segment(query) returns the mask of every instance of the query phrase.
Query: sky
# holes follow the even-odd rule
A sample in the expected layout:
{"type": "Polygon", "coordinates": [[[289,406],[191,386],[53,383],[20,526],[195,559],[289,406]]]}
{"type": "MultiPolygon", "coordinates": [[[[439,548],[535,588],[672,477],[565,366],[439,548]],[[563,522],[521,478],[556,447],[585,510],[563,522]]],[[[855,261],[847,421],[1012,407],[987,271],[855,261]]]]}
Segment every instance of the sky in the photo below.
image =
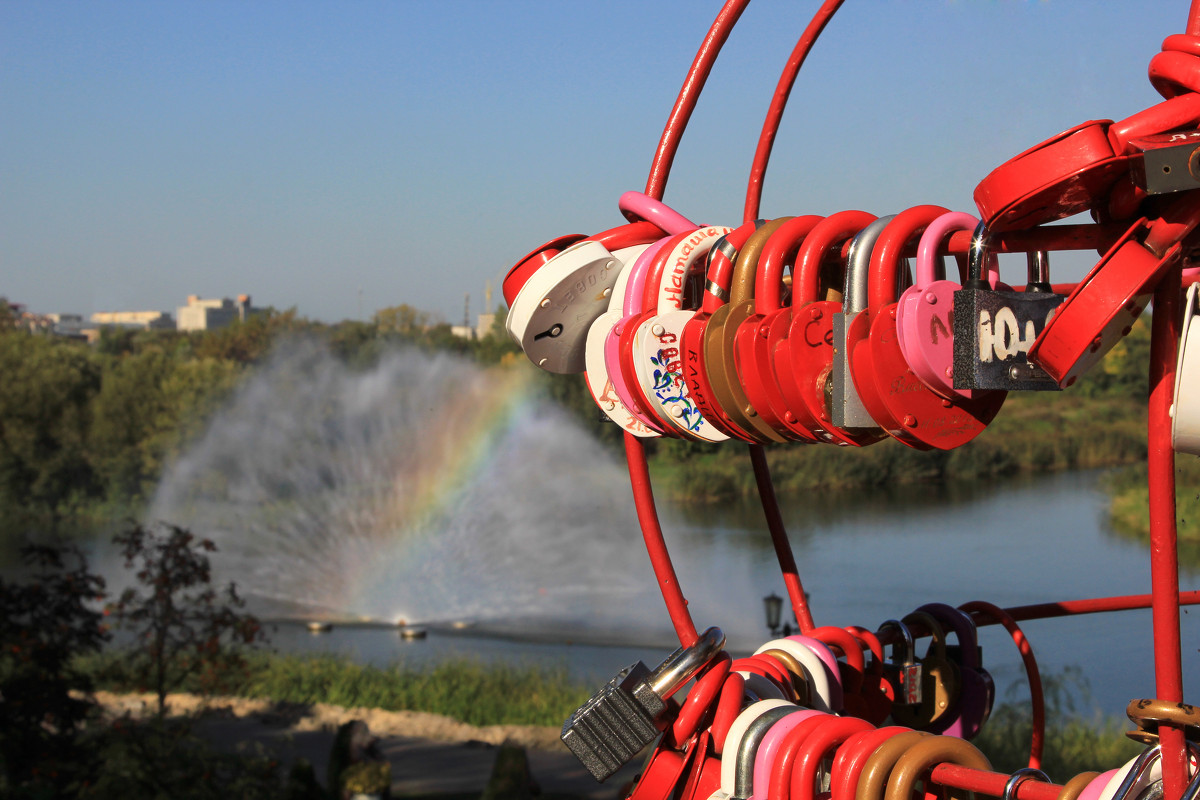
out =
{"type": "MultiPolygon", "coordinates": [[[[406,303],[453,324],[482,312],[489,283],[492,308],[503,301],[499,283],[516,260],[549,239],[568,233],[593,233],[622,223],[616,200],[624,190],[644,188],[650,161],[682,79],[720,3],[715,0],[432,0],[85,2],[0,0],[0,295],[38,312],[172,311],[188,297],[252,297],[254,303],[326,322],[367,318],[378,309],[406,303]]],[[[1186,0],[957,0],[848,0],[824,32],[795,84],[766,177],[761,215],[823,214],[856,207],[881,215],[926,202],[975,213],[972,190],[992,169],[1027,148],[1087,119],[1121,119],[1159,101],[1145,69],[1167,35],[1184,31],[1186,0]]],[[[739,224],[754,145],[779,73],[817,1],[754,0],[726,43],[682,142],[664,200],[700,224],[739,224]]],[[[1051,259],[1054,280],[1077,280],[1096,259],[1094,255],[1051,259]]]]}

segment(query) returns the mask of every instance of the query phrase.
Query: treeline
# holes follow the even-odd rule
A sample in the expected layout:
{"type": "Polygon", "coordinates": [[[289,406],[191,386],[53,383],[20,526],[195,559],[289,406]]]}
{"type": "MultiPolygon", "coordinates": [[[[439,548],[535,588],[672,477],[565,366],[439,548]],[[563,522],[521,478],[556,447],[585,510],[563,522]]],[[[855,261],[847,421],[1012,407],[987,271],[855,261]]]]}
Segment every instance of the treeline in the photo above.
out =
{"type": "Polygon", "coordinates": [[[320,337],[346,363],[368,369],[388,348],[405,345],[431,350],[452,351],[484,363],[495,363],[516,351],[503,330],[502,318],[490,334],[477,341],[454,336],[449,325],[433,323],[427,314],[405,305],[380,310],[370,322],[350,321],[329,325],[304,319],[293,311],[270,311],[220,330],[195,332],[104,329],[95,344],[20,329],[6,302],[0,297],[0,516],[5,528],[54,528],[63,522],[100,521],[132,515],[153,490],[166,464],[182,452],[245,376],[265,358],[279,338],[294,336],[320,337]]]}

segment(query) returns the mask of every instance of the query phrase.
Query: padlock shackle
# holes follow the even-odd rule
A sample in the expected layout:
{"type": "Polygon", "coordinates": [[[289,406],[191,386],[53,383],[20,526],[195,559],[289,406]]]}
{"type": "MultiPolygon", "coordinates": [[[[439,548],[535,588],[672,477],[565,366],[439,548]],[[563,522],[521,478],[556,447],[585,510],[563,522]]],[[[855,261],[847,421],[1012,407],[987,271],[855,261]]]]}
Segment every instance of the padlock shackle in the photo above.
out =
{"type": "MultiPolygon", "coordinates": [[[[905,658],[909,660],[904,663],[915,662],[916,658],[916,649],[915,640],[911,631],[908,625],[900,620],[896,619],[887,619],[879,627],[876,634],[878,639],[883,640],[883,632],[889,628],[894,627],[899,631],[906,651],[905,658]]],[[[894,650],[896,643],[892,643],[894,658],[894,650]]]]}
{"type": "Polygon", "coordinates": [[[962,662],[964,666],[978,669],[982,668],[978,646],[977,628],[971,616],[964,611],[943,603],[928,603],[919,607],[918,611],[927,613],[944,625],[956,635],[962,654],[962,662]]]}
{"type": "Polygon", "coordinates": [[[754,299],[755,280],[760,258],[768,240],[779,228],[794,217],[786,216],[767,221],[749,237],[740,249],[735,263],[729,291],[730,303],[734,305],[754,299]]]}
{"type": "Polygon", "coordinates": [[[668,237],[665,243],[658,249],[648,265],[643,287],[641,303],[639,311],[646,311],[657,310],[664,279],[667,274],[665,266],[672,253],[678,246],[692,235],[693,231],[675,233],[668,237]]]}
{"type": "Polygon", "coordinates": [[[717,226],[707,226],[682,234],[672,239],[672,243],[665,247],[659,276],[651,296],[652,284],[648,278],[644,300],[645,308],[663,314],[671,310],[684,308],[684,296],[689,280],[702,268],[702,263],[716,242],[733,229],[717,226]]]}
{"type": "Polygon", "coordinates": [[[850,244],[843,293],[843,311],[848,314],[862,312],[867,306],[871,255],[879,237],[890,222],[894,219],[896,215],[887,215],[877,219],[862,230],[852,239],[850,244]]]}
{"type": "MultiPolygon", "coordinates": [[[[846,210],[829,216],[814,228],[799,250],[793,272],[793,283],[792,306],[793,310],[819,299],[821,270],[822,265],[836,248],[840,257],[841,246],[848,240],[860,233],[876,221],[875,215],[856,210],[846,210]]],[[[843,269],[843,288],[848,282],[848,269],[843,269]]]]}
{"type": "Polygon", "coordinates": [[[1028,274],[1026,292],[1033,293],[1053,293],[1054,289],[1049,280],[1049,255],[1047,251],[1030,251],[1027,255],[1028,274]]]}
{"type": "Polygon", "coordinates": [[[912,795],[918,780],[927,775],[931,768],[942,763],[950,763],[982,771],[991,771],[989,759],[973,745],[963,739],[952,736],[933,736],[914,743],[895,763],[890,772],[881,800],[908,800],[912,795]]]}
{"type": "Polygon", "coordinates": [[[792,286],[793,296],[796,289],[796,254],[812,230],[824,218],[818,215],[804,215],[789,220],[770,237],[761,254],[755,289],[755,309],[758,314],[765,314],[783,308],[782,287],[785,266],[792,265],[792,286]]]}
{"type": "Polygon", "coordinates": [[[587,237],[586,241],[594,241],[602,245],[611,252],[639,245],[652,243],[663,237],[665,233],[655,224],[644,221],[629,223],[587,237]]]}
{"type": "Polygon", "coordinates": [[[622,313],[625,318],[643,311],[642,303],[648,274],[651,264],[669,241],[669,236],[660,239],[652,244],[643,252],[629,269],[631,270],[622,307],[622,313]]]}
{"type": "Polygon", "coordinates": [[[729,292],[736,259],[741,248],[754,232],[766,222],[763,220],[755,220],[743,224],[717,241],[709,252],[705,287],[701,310],[704,314],[711,314],[729,301],[729,292]]]}
{"type": "Polygon", "coordinates": [[[897,214],[880,235],[871,253],[871,264],[868,282],[868,307],[877,309],[897,301],[899,291],[900,267],[909,244],[940,216],[949,212],[946,208],[935,205],[919,205],[907,209],[897,214]]]}
{"type": "Polygon", "coordinates": [[[568,247],[584,239],[585,234],[571,234],[558,237],[545,243],[519,259],[506,275],[502,282],[502,291],[506,304],[511,308],[518,294],[530,277],[545,264],[568,247]]]}
{"type": "Polygon", "coordinates": [[[659,200],[637,191],[626,191],[618,200],[618,209],[632,222],[631,216],[653,224],[669,235],[680,233],[700,227],[659,200]]]}
{"type": "Polygon", "coordinates": [[[714,659],[718,656],[725,644],[725,636],[719,627],[710,627],[699,636],[695,643],[688,647],[681,647],[668,656],[666,660],[653,671],[648,680],[651,689],[665,701],[714,659]]]}
{"type": "MultiPolygon", "coordinates": [[[[947,279],[943,262],[939,255],[939,250],[944,243],[948,244],[947,237],[952,233],[963,230],[974,230],[980,222],[977,217],[965,212],[949,212],[936,218],[926,229],[919,241],[916,258],[914,286],[918,289],[925,289],[934,281],[947,279]]],[[[960,281],[965,278],[960,274],[960,281]]]]}

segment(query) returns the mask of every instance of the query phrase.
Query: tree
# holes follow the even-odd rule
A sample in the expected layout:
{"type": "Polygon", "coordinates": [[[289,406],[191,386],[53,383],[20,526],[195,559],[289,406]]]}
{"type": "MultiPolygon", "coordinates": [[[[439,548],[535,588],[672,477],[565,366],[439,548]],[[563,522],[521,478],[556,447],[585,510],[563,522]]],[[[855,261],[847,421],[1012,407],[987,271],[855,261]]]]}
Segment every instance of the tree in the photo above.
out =
{"type": "Polygon", "coordinates": [[[265,638],[256,616],[243,612],[244,602],[232,582],[219,591],[211,585],[211,568],[207,554],[217,548],[209,539],[199,539],[181,527],[164,523],[165,535],[139,525],[113,538],[125,557],[126,568],[135,568],[138,586],[126,589],[114,607],[119,623],[134,630],[141,645],[134,654],[130,666],[134,674],[156,693],[160,718],[165,715],[167,694],[189,680],[198,680],[201,691],[216,692],[232,674],[245,668],[245,659],[237,644],[252,644],[265,638]]]}
{"type": "Polygon", "coordinates": [[[377,311],[373,317],[379,333],[386,335],[391,334],[407,339],[417,339],[431,323],[431,318],[429,314],[406,304],[402,304],[397,306],[389,307],[377,311]]]}
{"type": "Polygon", "coordinates": [[[32,796],[58,796],[87,769],[86,748],[81,746],[77,735],[81,725],[94,704],[71,690],[91,691],[90,683],[72,667],[77,654],[97,651],[108,638],[102,615],[94,604],[102,598],[105,585],[102,578],[89,572],[86,561],[78,550],[28,544],[22,548],[22,557],[32,576],[21,584],[0,578],[0,794],[23,791],[32,796]]]}

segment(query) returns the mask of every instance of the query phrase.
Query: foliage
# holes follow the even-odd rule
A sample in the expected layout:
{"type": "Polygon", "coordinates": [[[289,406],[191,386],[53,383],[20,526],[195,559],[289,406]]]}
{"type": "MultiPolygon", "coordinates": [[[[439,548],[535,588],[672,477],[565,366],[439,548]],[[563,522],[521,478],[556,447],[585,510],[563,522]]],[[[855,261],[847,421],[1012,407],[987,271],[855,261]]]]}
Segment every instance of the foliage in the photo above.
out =
{"type": "MultiPolygon", "coordinates": [[[[1109,515],[1110,522],[1118,533],[1142,541],[1148,541],[1150,532],[1148,474],[1147,464],[1141,462],[1106,475],[1105,486],[1110,496],[1109,515]]],[[[1200,460],[1187,455],[1178,455],[1175,460],[1177,537],[1180,564],[1200,569],[1200,460]]]]}
{"type": "Polygon", "coordinates": [[[133,675],[157,694],[159,716],[165,714],[167,693],[190,679],[197,681],[202,693],[212,693],[227,683],[233,674],[245,667],[245,657],[239,647],[229,645],[251,644],[265,638],[255,616],[242,612],[244,604],[232,582],[219,593],[211,584],[211,567],[206,553],[216,550],[214,544],[174,525],[164,525],[165,536],[139,525],[113,538],[121,548],[126,568],[134,568],[139,587],[130,587],[123,592],[113,609],[121,625],[134,630],[140,646],[128,655],[133,675]]]}
{"type": "Polygon", "coordinates": [[[93,605],[103,597],[104,580],[88,571],[86,561],[77,550],[30,544],[22,548],[22,557],[31,574],[27,581],[19,584],[0,578],[0,788],[34,797],[43,791],[52,797],[77,780],[89,761],[87,749],[80,746],[77,735],[93,704],[71,693],[71,689],[90,691],[89,677],[77,671],[74,661],[78,654],[97,652],[108,636],[99,611],[93,605]]]}

